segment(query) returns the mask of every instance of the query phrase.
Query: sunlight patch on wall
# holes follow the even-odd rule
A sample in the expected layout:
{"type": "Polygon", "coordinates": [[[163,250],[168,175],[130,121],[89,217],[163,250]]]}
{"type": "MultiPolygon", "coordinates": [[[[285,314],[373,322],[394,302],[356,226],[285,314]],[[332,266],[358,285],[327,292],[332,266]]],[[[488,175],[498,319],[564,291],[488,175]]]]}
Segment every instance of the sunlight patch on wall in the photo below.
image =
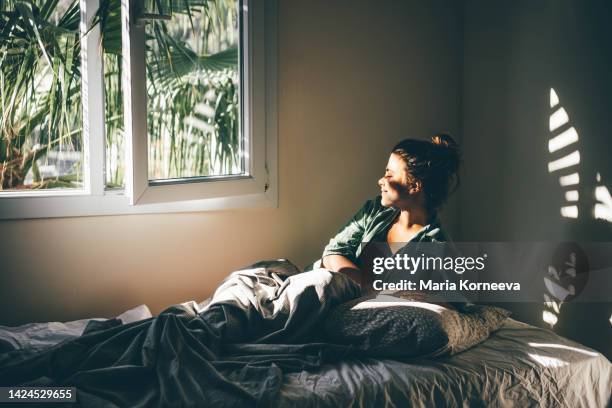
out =
{"type": "Polygon", "coordinates": [[[595,190],[595,197],[598,202],[595,204],[594,211],[594,217],[597,219],[601,219],[612,223],[612,198],[609,191],[607,187],[602,185],[598,185],[595,190]]]}
{"type": "Polygon", "coordinates": [[[563,107],[561,107],[550,116],[549,121],[549,129],[551,132],[554,131],[569,121],[569,117],[567,113],[563,107]]]}
{"type": "MultiPolygon", "coordinates": [[[[548,141],[548,151],[552,154],[558,152],[548,164],[548,172],[551,173],[579,165],[581,161],[580,151],[577,147],[579,135],[576,129],[570,125],[568,112],[561,106],[557,92],[551,87],[549,96],[551,109],[560,106],[549,116],[549,128],[551,135],[548,141]]],[[[561,206],[560,212],[563,217],[577,219],[579,215],[578,203],[580,199],[578,188],[580,181],[580,173],[576,170],[571,173],[559,176],[559,182],[562,187],[575,186],[575,188],[564,192],[566,204],[561,206]]],[[[601,173],[597,173],[595,178],[597,183],[594,190],[595,203],[591,215],[596,219],[612,222],[612,198],[608,187],[602,183],[601,173]]]]}
{"type": "Polygon", "coordinates": [[[573,173],[566,176],[561,176],[559,179],[560,185],[564,187],[566,186],[575,185],[579,184],[580,180],[579,175],[578,173],[573,173]]]}
{"type": "Polygon", "coordinates": [[[570,218],[578,218],[579,213],[578,211],[578,207],[574,205],[573,206],[569,206],[561,207],[560,212],[563,217],[570,218]]]}
{"type": "MultiPolygon", "coordinates": [[[[575,127],[571,126],[569,116],[565,108],[561,106],[557,92],[551,87],[549,97],[551,112],[549,119],[549,131],[548,150],[550,154],[550,160],[548,164],[548,173],[558,172],[563,173],[559,177],[560,187],[573,187],[564,191],[565,203],[560,206],[560,215],[565,218],[577,219],[579,215],[579,209],[578,204],[580,196],[579,191],[580,175],[577,167],[581,161],[580,151],[578,149],[579,134],[575,127]]],[[[572,285],[566,287],[558,284],[560,272],[550,265],[548,272],[549,276],[544,278],[546,289],[544,295],[544,308],[542,316],[543,321],[549,325],[551,329],[557,324],[562,306],[566,298],[573,294],[574,289],[572,285]]]]}
{"type": "Polygon", "coordinates": [[[566,191],[565,195],[566,201],[571,202],[578,201],[579,199],[579,192],[576,190],[569,190],[571,191],[566,191]]]}
{"type": "Polygon", "coordinates": [[[551,162],[549,162],[548,167],[548,172],[552,172],[569,167],[576,165],[580,163],[580,155],[577,150],[561,158],[551,162]]]}
{"type": "MultiPolygon", "coordinates": [[[[592,174],[586,174],[578,167],[581,163],[581,156],[579,148],[579,133],[571,123],[568,113],[560,103],[560,99],[555,89],[550,88],[549,97],[550,107],[548,148],[549,154],[548,173],[559,172],[559,182],[563,190],[565,201],[560,207],[560,213],[563,218],[578,219],[580,207],[583,216],[591,216],[595,219],[604,220],[612,223],[612,196],[608,187],[604,184],[600,173],[596,173],[595,179],[597,183],[593,183],[592,174]]],[[[571,285],[558,285],[560,272],[553,267],[549,267],[548,276],[544,278],[546,290],[543,296],[544,300],[543,321],[553,328],[559,320],[560,312],[566,298],[575,294],[575,288],[571,285]]],[[[575,278],[575,269],[569,268],[564,273],[575,278]]],[[[612,326],[612,315],[609,322],[612,326]]]]}
{"type": "MultiPolygon", "coordinates": [[[[569,116],[566,110],[560,105],[549,117],[549,130],[551,134],[548,143],[548,151],[552,154],[552,159],[548,164],[548,172],[550,173],[574,167],[580,164],[581,157],[577,145],[579,138],[578,132],[573,126],[569,127],[569,116]]],[[[579,214],[579,210],[576,204],[579,200],[578,186],[580,182],[580,174],[575,170],[568,174],[560,175],[559,182],[562,187],[572,186],[576,186],[576,189],[569,190],[564,193],[567,205],[561,206],[560,213],[562,217],[577,219],[579,214]]],[[[558,95],[552,87],[550,90],[550,108],[556,108],[560,103],[558,95]]]]}
{"type": "Polygon", "coordinates": [[[559,102],[559,100],[558,96],[553,88],[551,88],[550,91],[550,107],[552,108],[556,106],[559,102]]]}
{"type": "Polygon", "coordinates": [[[548,144],[549,152],[552,153],[578,141],[579,137],[577,132],[574,127],[570,127],[570,128],[564,131],[558,135],[550,139],[548,144]]]}

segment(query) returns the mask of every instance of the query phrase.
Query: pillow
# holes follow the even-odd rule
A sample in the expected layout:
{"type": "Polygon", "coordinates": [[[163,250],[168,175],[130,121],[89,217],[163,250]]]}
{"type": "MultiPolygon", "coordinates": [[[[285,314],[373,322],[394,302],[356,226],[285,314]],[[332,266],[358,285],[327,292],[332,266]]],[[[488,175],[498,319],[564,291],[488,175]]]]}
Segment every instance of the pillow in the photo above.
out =
{"type": "Polygon", "coordinates": [[[461,312],[446,305],[407,300],[393,295],[379,295],[359,298],[340,305],[331,312],[325,323],[326,334],[332,342],[353,345],[366,355],[376,357],[401,357],[434,356],[445,354],[454,354],[469,348],[487,339],[491,333],[499,328],[511,312],[497,307],[467,304],[461,308],[461,312]]]}

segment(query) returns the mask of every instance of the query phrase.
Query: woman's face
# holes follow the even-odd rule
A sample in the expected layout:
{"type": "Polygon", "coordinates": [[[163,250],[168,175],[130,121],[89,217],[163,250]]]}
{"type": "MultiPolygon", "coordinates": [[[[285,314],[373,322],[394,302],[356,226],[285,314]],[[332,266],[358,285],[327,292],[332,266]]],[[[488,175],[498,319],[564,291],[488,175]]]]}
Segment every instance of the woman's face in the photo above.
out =
{"type": "Polygon", "coordinates": [[[385,175],[377,182],[381,189],[381,204],[386,207],[394,207],[399,208],[403,207],[410,201],[414,199],[409,180],[408,172],[405,164],[402,158],[396,154],[391,153],[385,171],[385,175]]]}

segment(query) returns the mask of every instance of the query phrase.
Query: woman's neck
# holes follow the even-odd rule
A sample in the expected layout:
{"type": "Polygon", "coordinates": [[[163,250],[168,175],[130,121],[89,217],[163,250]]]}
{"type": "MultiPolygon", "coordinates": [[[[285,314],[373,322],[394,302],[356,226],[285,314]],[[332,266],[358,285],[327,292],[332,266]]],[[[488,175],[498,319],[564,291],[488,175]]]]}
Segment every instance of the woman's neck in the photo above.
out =
{"type": "Polygon", "coordinates": [[[430,215],[426,209],[421,207],[416,207],[412,208],[400,208],[400,214],[397,221],[401,226],[407,229],[413,228],[417,228],[422,227],[428,224],[430,219],[430,215]]]}

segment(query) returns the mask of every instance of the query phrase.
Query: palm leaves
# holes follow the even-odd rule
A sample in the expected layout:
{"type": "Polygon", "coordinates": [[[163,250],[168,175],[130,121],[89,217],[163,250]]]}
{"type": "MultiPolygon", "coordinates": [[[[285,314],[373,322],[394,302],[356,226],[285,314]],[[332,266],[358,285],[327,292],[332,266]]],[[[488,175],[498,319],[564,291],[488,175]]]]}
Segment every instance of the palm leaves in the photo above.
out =
{"type": "MultiPolygon", "coordinates": [[[[80,47],[78,34],[79,16],[78,4],[65,7],[61,16],[57,12],[58,0],[30,2],[8,0],[0,5],[0,101],[2,108],[0,119],[0,173],[2,189],[20,186],[31,168],[36,166],[36,161],[54,148],[72,150],[80,150],[81,138],[80,128],[81,124],[79,56],[80,47]]],[[[34,175],[39,188],[46,186],[43,180],[36,180],[38,173],[35,168],[34,175]]]]}
{"type": "MultiPolygon", "coordinates": [[[[199,0],[160,1],[152,0],[148,5],[173,16],[181,24],[149,23],[146,45],[147,49],[150,151],[153,177],[179,177],[214,174],[226,174],[235,170],[239,160],[240,140],[238,134],[238,85],[237,35],[226,27],[237,21],[236,0],[203,1],[199,0]]],[[[77,152],[82,151],[80,83],[79,9],[77,0],[56,0],[20,1],[7,0],[0,3],[0,101],[2,108],[0,119],[0,189],[10,189],[22,186],[29,171],[34,176],[30,188],[55,186],[62,180],[40,178],[37,163],[52,151],[77,152]]],[[[104,54],[107,145],[107,182],[108,186],[121,185],[123,176],[122,163],[123,99],[121,89],[121,43],[120,0],[102,0],[95,24],[100,24],[104,54]]],[[[63,185],[79,186],[80,172],[77,167],[77,175],[65,179],[63,185]]]]}
{"type": "Polygon", "coordinates": [[[237,38],[230,38],[233,30],[228,30],[228,26],[237,26],[237,9],[235,1],[198,2],[192,3],[183,1],[164,7],[157,5],[163,13],[173,13],[173,24],[155,21],[147,26],[147,46],[149,114],[149,178],[157,179],[240,173],[240,144],[238,128],[238,59],[237,38]]]}
{"type": "MultiPolygon", "coordinates": [[[[228,27],[237,22],[236,0],[219,0],[212,2],[197,0],[170,2],[148,1],[147,10],[174,16],[171,23],[155,21],[148,23],[146,34],[149,154],[149,175],[151,179],[159,179],[235,173],[239,165],[241,144],[239,139],[238,62],[237,36],[228,39],[228,27]],[[211,110],[202,107],[209,106],[211,110]]],[[[106,67],[105,71],[107,140],[107,185],[120,186],[123,179],[121,165],[111,162],[123,148],[122,107],[120,76],[121,67],[115,57],[121,53],[120,1],[110,0],[100,7],[98,19],[101,25],[106,67]]]]}

